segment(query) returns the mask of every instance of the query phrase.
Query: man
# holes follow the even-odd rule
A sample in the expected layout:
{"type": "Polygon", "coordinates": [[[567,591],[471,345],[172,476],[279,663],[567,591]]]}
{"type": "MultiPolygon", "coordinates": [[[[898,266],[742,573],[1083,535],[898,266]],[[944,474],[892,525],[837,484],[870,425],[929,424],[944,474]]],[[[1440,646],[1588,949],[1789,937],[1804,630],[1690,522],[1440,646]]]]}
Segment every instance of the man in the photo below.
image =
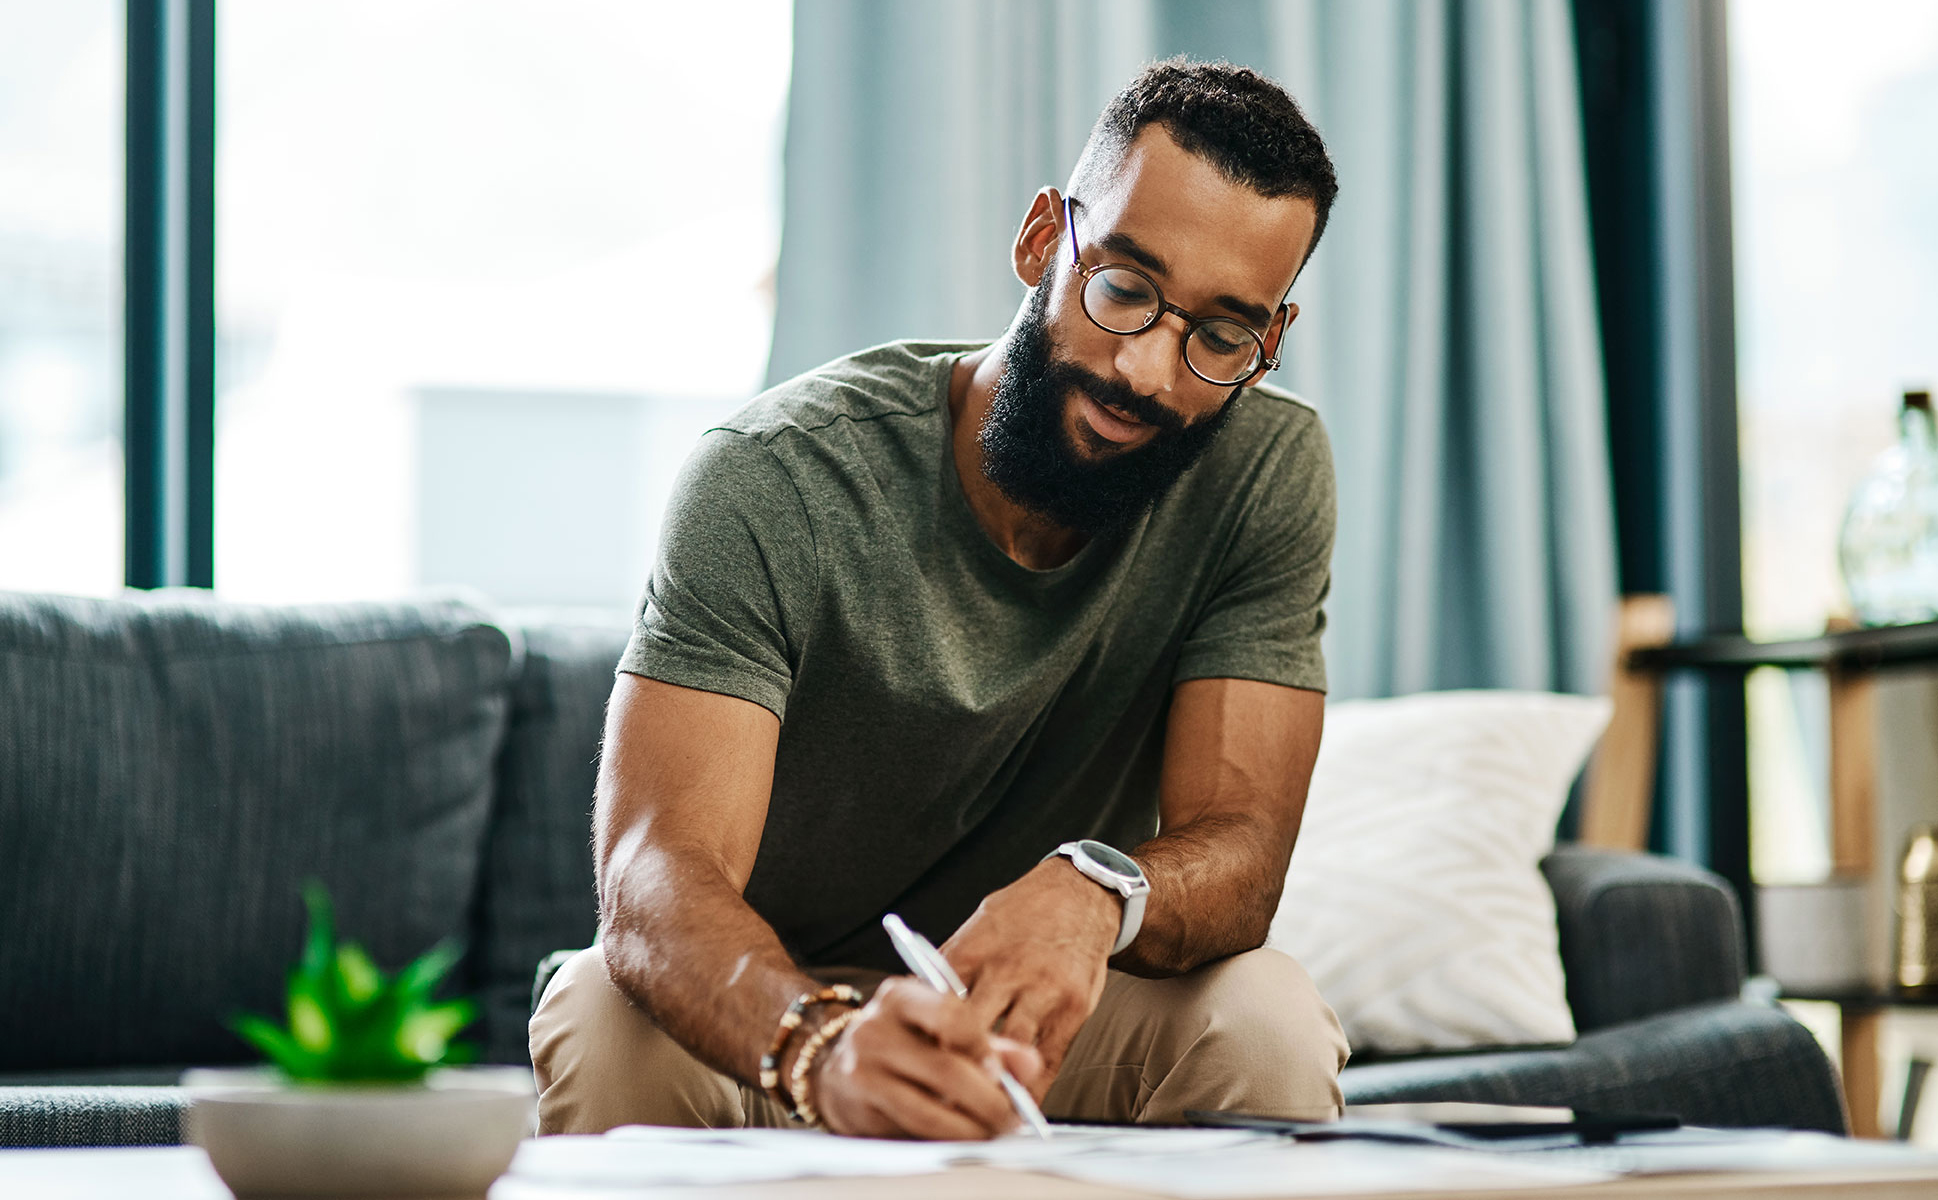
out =
{"type": "Polygon", "coordinates": [[[775,1124],[806,1118],[842,1134],[985,1138],[1018,1124],[995,1070],[1008,1067],[1055,1119],[1178,1121],[1193,1107],[1321,1118],[1337,1113],[1346,1043],[1332,1014],[1292,959],[1261,946],[1280,894],[1320,736],[1324,672],[1319,647],[1333,530],[1331,458],[1316,414],[1287,394],[1258,389],[1297,310],[1283,299],[1321,231],[1337,185],[1321,139],[1279,87],[1243,68],[1175,60],[1149,67],[1103,113],[1067,186],[1036,194],[1011,252],[1028,296],[1004,338],[989,346],[898,343],[862,352],[775,388],[705,437],[680,478],[658,561],[610,703],[594,826],[604,936],[556,976],[531,1024],[544,1132],[595,1131],[620,1123],[775,1124]],[[936,941],[970,990],[963,1001],[904,977],[879,922],[891,910],[936,941]],[[827,988],[836,981],[870,992],[864,1006],[827,988]]]}

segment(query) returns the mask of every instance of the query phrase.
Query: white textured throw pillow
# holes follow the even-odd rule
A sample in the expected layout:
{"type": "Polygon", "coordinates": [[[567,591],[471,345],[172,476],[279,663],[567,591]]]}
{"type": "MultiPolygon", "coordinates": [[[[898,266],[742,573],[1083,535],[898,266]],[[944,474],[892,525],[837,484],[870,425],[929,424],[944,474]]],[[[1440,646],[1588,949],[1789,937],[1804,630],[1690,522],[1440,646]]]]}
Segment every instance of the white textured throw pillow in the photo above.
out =
{"type": "Polygon", "coordinates": [[[1572,782],[1611,715],[1607,699],[1511,691],[1467,691],[1331,704],[1300,833],[1269,943],[1299,958],[1339,1017],[1355,1051],[1398,1052],[1573,1041],[1575,1031],[1565,997],[1553,899],[1537,864],[1553,846],[1555,825],[1572,782]]]}

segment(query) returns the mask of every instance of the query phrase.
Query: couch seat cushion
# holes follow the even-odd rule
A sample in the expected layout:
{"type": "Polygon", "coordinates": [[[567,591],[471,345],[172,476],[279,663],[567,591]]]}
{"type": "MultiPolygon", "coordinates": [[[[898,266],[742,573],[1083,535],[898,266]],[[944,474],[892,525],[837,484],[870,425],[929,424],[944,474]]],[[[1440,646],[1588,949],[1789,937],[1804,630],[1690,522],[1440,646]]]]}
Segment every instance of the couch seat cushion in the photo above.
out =
{"type": "Polygon", "coordinates": [[[1673,1114],[1687,1124],[1720,1127],[1788,1127],[1844,1133],[1846,1125],[1836,1074],[1811,1033],[1780,1009],[1725,1001],[1683,1009],[1585,1034],[1569,1047],[1469,1053],[1347,1066],[1340,1080],[1347,1104],[1449,1101],[1574,1107],[1583,1112],[1673,1114]]]}

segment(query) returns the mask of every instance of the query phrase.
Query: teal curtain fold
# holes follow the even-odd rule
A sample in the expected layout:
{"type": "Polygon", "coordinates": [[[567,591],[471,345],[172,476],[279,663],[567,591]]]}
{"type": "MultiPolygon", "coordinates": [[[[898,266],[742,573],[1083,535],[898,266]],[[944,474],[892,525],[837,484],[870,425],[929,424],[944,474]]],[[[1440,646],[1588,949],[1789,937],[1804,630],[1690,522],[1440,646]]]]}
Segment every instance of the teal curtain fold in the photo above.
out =
{"type": "Polygon", "coordinates": [[[883,0],[799,0],[772,380],[858,347],[898,336],[995,336],[1023,295],[1009,267],[1009,247],[1034,190],[1064,181],[1096,113],[1142,62],[1180,52],[1244,63],[1285,82],[1328,138],[1342,186],[1326,239],[1292,293],[1301,308],[1278,380],[1317,404],[1333,437],[1341,512],[1327,650],[1335,697],[1378,696],[1459,686],[1601,691],[1616,593],[1605,400],[1588,225],[1571,9],[1559,0],[1064,0],[909,5],[883,0]]]}

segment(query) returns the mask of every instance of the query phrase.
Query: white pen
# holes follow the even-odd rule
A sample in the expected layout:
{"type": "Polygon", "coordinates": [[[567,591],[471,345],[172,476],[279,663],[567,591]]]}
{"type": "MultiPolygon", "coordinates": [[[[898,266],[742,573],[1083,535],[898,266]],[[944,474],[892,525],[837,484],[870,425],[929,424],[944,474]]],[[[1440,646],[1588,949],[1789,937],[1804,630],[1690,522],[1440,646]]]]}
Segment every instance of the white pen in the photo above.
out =
{"type": "MultiPolygon", "coordinates": [[[[937,948],[922,935],[909,927],[893,912],[883,917],[882,922],[898,954],[914,975],[936,990],[962,998],[967,998],[967,989],[937,948]]],[[[997,1078],[1018,1113],[1039,1138],[1051,1138],[1051,1129],[1041,1111],[1029,1093],[1004,1065],[998,1062],[995,1069],[997,1078]]]]}

